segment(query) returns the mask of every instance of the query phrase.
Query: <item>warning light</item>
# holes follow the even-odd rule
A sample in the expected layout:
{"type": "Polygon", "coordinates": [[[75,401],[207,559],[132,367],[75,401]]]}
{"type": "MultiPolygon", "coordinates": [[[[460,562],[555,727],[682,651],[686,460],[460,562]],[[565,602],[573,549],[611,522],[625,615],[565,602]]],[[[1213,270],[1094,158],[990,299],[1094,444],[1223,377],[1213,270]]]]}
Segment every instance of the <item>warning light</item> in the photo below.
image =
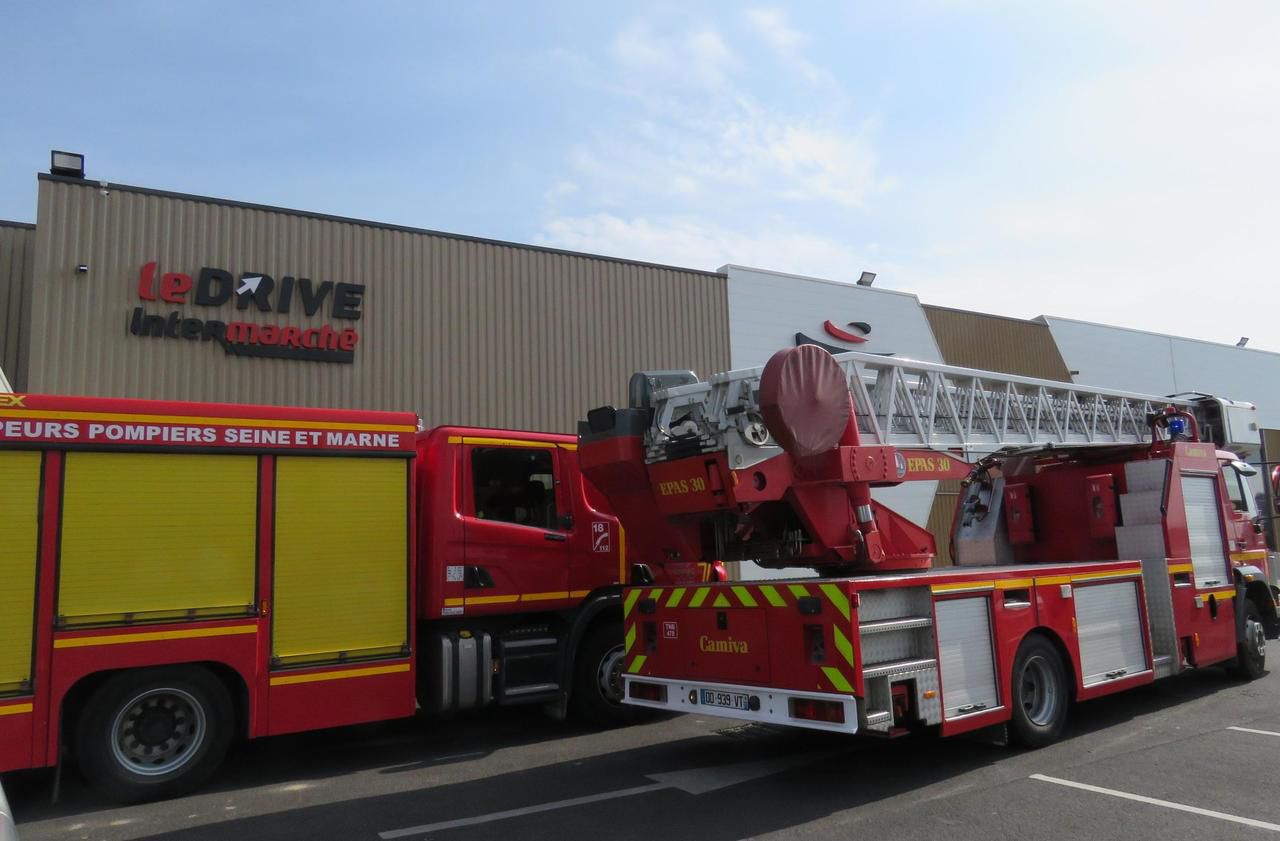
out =
{"type": "Polygon", "coordinates": [[[1181,416],[1172,416],[1168,422],[1168,427],[1171,437],[1176,436],[1182,436],[1186,434],[1187,428],[1187,422],[1185,418],[1181,416]]]}
{"type": "Polygon", "coordinates": [[[632,698],[658,703],[665,703],[667,699],[667,686],[637,681],[631,681],[629,688],[629,693],[632,698]]]}

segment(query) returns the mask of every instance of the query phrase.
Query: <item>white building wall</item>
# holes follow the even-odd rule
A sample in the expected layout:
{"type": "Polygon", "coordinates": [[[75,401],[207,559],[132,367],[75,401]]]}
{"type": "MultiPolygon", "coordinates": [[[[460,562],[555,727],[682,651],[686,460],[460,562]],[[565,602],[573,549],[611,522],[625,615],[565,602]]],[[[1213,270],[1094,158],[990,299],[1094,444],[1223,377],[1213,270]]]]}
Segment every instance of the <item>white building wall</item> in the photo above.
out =
{"type": "MultiPolygon", "coordinates": [[[[942,357],[919,299],[914,294],[731,265],[720,270],[727,274],[731,366],[736,369],[763,365],[776,350],[795,345],[797,332],[830,346],[932,362],[943,362],[942,357]],[[861,333],[848,322],[866,322],[871,328],[865,343],[847,344],[826,334],[823,325],[827,319],[848,332],[861,333]]],[[[872,492],[875,498],[920,525],[926,526],[937,486],[936,482],[918,482],[872,492]]],[[[810,574],[803,570],[768,571],[744,562],[740,575],[745,579],[789,577],[810,574]]]]}

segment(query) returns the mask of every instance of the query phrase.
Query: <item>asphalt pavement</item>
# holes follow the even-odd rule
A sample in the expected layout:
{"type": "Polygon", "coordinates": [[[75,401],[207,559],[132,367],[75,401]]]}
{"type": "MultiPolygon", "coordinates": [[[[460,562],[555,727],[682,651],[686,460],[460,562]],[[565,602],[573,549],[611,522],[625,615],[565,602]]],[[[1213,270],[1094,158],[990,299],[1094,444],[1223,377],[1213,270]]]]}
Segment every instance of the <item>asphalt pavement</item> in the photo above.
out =
{"type": "Polygon", "coordinates": [[[1280,673],[1242,684],[1213,669],[1075,708],[1064,740],[1040,751],[1019,751],[975,738],[882,740],[776,729],[696,716],[666,718],[603,733],[549,720],[536,710],[501,710],[445,721],[426,718],[259,741],[239,746],[212,787],[192,797],[120,809],[102,801],[70,773],[64,778],[58,803],[51,803],[52,775],[46,771],[4,777],[22,841],[124,839],[276,841],[280,839],[392,841],[396,839],[691,839],[713,841],[748,838],[848,839],[1092,839],[1280,838],[1280,805],[1271,758],[1280,750],[1280,673]]]}

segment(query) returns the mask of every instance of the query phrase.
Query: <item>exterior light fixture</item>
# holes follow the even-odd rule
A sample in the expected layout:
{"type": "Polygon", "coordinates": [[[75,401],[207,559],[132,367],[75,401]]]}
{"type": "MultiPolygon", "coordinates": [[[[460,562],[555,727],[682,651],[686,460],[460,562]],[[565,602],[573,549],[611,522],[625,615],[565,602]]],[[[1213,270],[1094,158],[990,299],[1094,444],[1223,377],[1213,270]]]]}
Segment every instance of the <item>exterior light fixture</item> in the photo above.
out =
{"type": "Polygon", "coordinates": [[[1242,348],[1246,347],[1250,337],[1241,337],[1237,343],[1235,347],[1242,348]]]}
{"type": "Polygon", "coordinates": [[[860,286],[868,287],[872,286],[877,274],[872,272],[863,271],[856,283],[860,286]]]}
{"type": "Polygon", "coordinates": [[[55,150],[51,152],[50,174],[80,178],[84,178],[85,174],[83,154],[55,150]]]}

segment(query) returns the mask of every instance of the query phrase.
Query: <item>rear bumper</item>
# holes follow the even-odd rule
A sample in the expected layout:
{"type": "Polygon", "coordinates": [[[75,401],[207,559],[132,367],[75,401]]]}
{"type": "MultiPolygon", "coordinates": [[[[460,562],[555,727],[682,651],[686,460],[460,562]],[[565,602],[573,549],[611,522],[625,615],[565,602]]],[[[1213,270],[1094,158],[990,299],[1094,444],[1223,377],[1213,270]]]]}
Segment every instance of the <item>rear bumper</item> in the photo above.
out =
{"type": "Polygon", "coordinates": [[[743,685],[687,681],[628,675],[625,679],[625,691],[624,702],[636,706],[682,713],[691,713],[749,721],[852,734],[858,731],[858,714],[856,700],[851,696],[816,692],[801,692],[743,685]],[[792,714],[792,700],[833,702],[842,705],[845,720],[841,723],[798,718],[792,714]],[[690,697],[701,698],[701,690],[745,694],[758,701],[758,710],[742,710],[691,702],[690,697]],[[632,697],[632,684],[658,685],[667,688],[664,702],[632,697]]]}

